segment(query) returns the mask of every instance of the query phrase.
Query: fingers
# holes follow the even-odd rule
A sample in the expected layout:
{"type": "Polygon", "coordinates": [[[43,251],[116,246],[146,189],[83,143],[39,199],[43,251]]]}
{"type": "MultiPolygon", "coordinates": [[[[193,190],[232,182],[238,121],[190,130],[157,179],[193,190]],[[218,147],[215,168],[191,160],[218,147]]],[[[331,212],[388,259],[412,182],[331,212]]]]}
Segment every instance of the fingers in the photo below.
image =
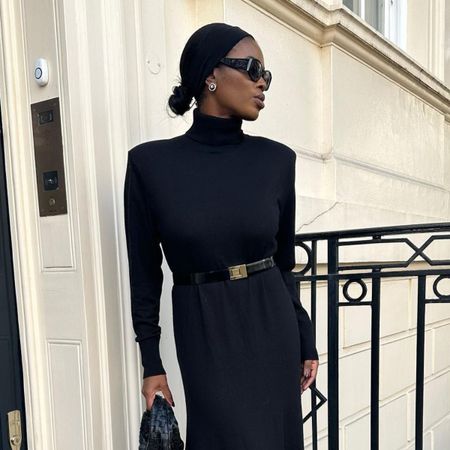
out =
{"type": "MultiPolygon", "coordinates": [[[[300,383],[302,387],[304,383],[307,378],[306,375],[307,372],[306,371],[303,364],[301,366],[301,376],[300,383]]],[[[302,391],[303,393],[303,388],[302,391]]]]}
{"type": "Polygon", "coordinates": [[[305,360],[302,365],[301,376],[301,381],[302,387],[306,381],[307,380],[308,380],[311,374],[312,364],[311,360],[305,360]]]}
{"type": "Polygon", "coordinates": [[[147,410],[151,409],[157,392],[162,392],[165,400],[169,403],[170,406],[175,406],[173,399],[173,397],[168,385],[166,375],[162,374],[163,375],[157,375],[144,378],[142,389],[141,391],[146,400],[146,406],[147,410]]]}
{"type": "Polygon", "coordinates": [[[301,395],[313,383],[316,378],[319,364],[318,360],[305,360],[302,366],[302,374],[300,382],[301,384],[301,395]]]}
{"type": "Polygon", "coordinates": [[[164,397],[169,404],[170,406],[174,407],[175,405],[173,399],[172,394],[167,384],[165,387],[161,388],[161,390],[163,394],[164,397]]]}
{"type": "Polygon", "coordinates": [[[152,408],[154,400],[156,393],[156,392],[152,395],[148,395],[150,396],[146,397],[146,409],[149,410],[152,408]]]}

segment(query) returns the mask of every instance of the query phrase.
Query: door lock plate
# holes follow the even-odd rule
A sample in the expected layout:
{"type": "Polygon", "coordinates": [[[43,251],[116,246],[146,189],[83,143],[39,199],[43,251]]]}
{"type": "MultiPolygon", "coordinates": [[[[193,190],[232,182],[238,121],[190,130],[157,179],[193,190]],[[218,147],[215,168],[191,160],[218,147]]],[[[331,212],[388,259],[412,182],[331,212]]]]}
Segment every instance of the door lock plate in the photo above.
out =
{"type": "Polygon", "coordinates": [[[7,412],[8,418],[9,439],[11,450],[20,450],[22,441],[21,421],[20,414],[20,410],[15,410],[7,412]]]}

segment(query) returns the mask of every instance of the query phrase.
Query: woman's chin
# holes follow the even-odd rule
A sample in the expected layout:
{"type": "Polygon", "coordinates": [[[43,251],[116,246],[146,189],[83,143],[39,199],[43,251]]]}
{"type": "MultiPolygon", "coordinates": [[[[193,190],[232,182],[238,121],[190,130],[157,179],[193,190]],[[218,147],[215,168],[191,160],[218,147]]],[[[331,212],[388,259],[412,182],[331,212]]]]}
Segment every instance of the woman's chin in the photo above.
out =
{"type": "Polygon", "coordinates": [[[243,119],[248,121],[252,121],[256,120],[259,116],[260,110],[260,108],[251,107],[253,108],[249,108],[242,116],[243,119]]]}

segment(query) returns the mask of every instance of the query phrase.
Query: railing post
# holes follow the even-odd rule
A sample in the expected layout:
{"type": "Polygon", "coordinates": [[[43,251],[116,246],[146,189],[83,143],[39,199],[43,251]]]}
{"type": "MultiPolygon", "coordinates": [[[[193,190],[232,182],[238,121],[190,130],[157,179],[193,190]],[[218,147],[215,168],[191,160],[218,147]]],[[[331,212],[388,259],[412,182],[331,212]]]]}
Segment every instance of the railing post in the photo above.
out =
{"type": "MultiPolygon", "coordinates": [[[[317,322],[316,316],[317,288],[317,281],[312,279],[311,284],[311,319],[313,328],[313,332],[316,340],[317,340],[316,326],[317,322]]],[[[311,407],[314,412],[311,418],[312,420],[312,432],[313,436],[312,445],[312,450],[318,450],[317,433],[317,419],[316,400],[316,396],[311,391],[311,407]]],[[[317,241],[313,240],[311,242],[311,274],[313,277],[317,275],[317,241]]],[[[313,384],[315,387],[315,380],[313,384]]]]}
{"type": "MultiPolygon", "coordinates": [[[[371,415],[370,419],[371,443],[371,450],[379,450],[379,369],[380,347],[380,289],[381,279],[375,276],[372,280],[371,320],[371,415]]],[[[380,269],[373,269],[373,273],[379,273],[380,269]]]]}
{"type": "Polygon", "coordinates": [[[328,399],[328,424],[329,428],[328,443],[329,450],[339,450],[339,360],[338,362],[339,354],[339,312],[338,308],[339,294],[339,284],[337,276],[338,268],[338,242],[337,238],[330,238],[328,241],[328,391],[327,395],[328,399]]]}
{"type": "Polygon", "coordinates": [[[424,351],[425,329],[425,308],[426,304],[425,300],[426,286],[426,275],[418,275],[418,282],[417,309],[417,329],[416,340],[417,344],[416,353],[416,415],[415,419],[416,421],[415,431],[416,435],[416,450],[423,450],[423,408],[424,386],[424,351]]]}

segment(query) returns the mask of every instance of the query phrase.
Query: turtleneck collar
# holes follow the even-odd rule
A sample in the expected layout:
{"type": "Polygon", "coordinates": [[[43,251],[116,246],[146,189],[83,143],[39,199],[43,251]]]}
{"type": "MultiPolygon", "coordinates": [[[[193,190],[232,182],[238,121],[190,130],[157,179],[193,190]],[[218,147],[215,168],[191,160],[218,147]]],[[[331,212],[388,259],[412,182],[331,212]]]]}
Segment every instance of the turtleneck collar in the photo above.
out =
{"type": "Polygon", "coordinates": [[[242,142],[244,136],[242,128],[242,118],[234,117],[226,118],[205,114],[201,112],[197,106],[193,111],[193,122],[190,128],[186,131],[185,135],[190,138],[198,142],[209,145],[217,146],[231,144],[237,144],[242,142]]]}

